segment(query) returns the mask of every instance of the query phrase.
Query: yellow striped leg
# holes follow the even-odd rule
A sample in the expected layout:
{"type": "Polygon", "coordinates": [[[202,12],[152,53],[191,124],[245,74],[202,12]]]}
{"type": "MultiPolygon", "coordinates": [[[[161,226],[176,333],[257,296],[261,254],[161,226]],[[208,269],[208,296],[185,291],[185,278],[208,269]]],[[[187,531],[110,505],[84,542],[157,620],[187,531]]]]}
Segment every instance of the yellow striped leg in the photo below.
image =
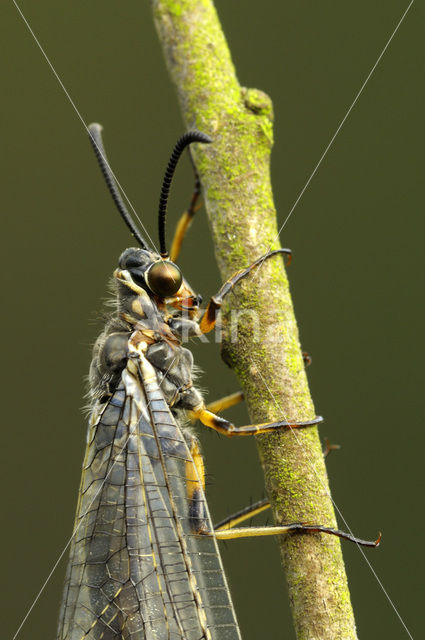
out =
{"type": "MultiPolygon", "coordinates": [[[[268,499],[264,498],[232,514],[221,521],[214,526],[215,531],[227,530],[235,527],[245,521],[252,518],[270,508],[270,503],[268,499]]],[[[323,456],[326,458],[332,451],[340,448],[340,446],[335,444],[331,444],[327,437],[325,440],[325,446],[323,450],[323,456]]]]}
{"type": "Polygon", "coordinates": [[[288,255],[290,260],[291,254],[291,250],[286,248],[282,248],[276,250],[270,251],[258,259],[246,268],[236,272],[224,283],[216,295],[211,298],[203,315],[199,325],[200,329],[203,333],[207,333],[213,329],[216,323],[217,317],[222,305],[224,297],[229,293],[238,282],[244,278],[256,267],[262,264],[266,260],[273,256],[280,254],[288,255]]]}
{"type": "MultiPolygon", "coordinates": [[[[294,523],[278,526],[270,526],[252,527],[234,528],[239,524],[270,508],[270,503],[266,498],[243,509],[215,525],[214,530],[216,538],[220,540],[229,540],[246,537],[255,537],[287,534],[292,532],[305,533],[324,533],[337,536],[355,543],[362,546],[373,547],[379,546],[381,539],[380,531],[378,537],[375,541],[368,541],[357,538],[351,534],[332,528],[319,525],[304,523],[294,523]]],[[[328,455],[330,451],[338,447],[337,445],[330,445],[327,440],[324,455],[328,455]]]]}
{"type": "MultiPolygon", "coordinates": [[[[241,402],[244,398],[243,391],[239,391],[223,397],[206,405],[205,409],[211,413],[216,414],[231,407],[236,405],[241,402]]],[[[189,419],[194,423],[198,418],[196,412],[190,412],[189,419]]]]}
{"type": "Polygon", "coordinates": [[[379,546],[382,535],[380,531],[377,539],[373,541],[362,540],[348,533],[335,529],[319,525],[315,525],[304,523],[292,523],[287,525],[275,526],[251,527],[237,528],[215,531],[216,538],[220,540],[228,540],[246,537],[254,537],[285,534],[293,532],[306,533],[324,533],[336,536],[350,541],[362,546],[373,547],[379,546]]]}
{"type": "Polygon", "coordinates": [[[216,538],[220,540],[229,540],[248,537],[255,537],[287,534],[292,532],[305,533],[324,533],[337,536],[363,546],[371,547],[375,547],[379,546],[381,538],[381,532],[376,541],[368,541],[357,538],[351,534],[332,528],[319,525],[304,523],[294,523],[278,526],[265,526],[253,527],[233,528],[238,524],[264,511],[270,507],[268,500],[264,499],[240,511],[217,524],[214,529],[216,538]]]}
{"type": "Polygon", "coordinates": [[[263,434],[278,430],[282,430],[298,428],[303,428],[316,425],[322,422],[323,418],[319,416],[311,420],[303,422],[289,422],[285,420],[282,421],[237,427],[227,420],[214,414],[203,405],[198,408],[188,412],[191,419],[198,419],[206,426],[213,429],[218,432],[229,437],[238,436],[247,436],[263,434]]]}

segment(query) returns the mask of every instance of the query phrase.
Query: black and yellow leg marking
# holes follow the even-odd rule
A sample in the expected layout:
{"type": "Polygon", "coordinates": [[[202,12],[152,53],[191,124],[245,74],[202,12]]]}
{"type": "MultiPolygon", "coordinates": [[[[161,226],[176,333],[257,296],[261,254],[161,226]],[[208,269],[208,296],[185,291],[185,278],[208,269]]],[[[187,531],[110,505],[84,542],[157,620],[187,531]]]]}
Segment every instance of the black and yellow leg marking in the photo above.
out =
{"type": "Polygon", "coordinates": [[[235,528],[234,527],[244,521],[264,511],[270,507],[269,500],[265,499],[253,504],[223,520],[214,527],[215,537],[220,540],[229,540],[246,537],[253,537],[288,534],[293,532],[304,533],[324,533],[342,538],[363,546],[371,547],[375,547],[379,546],[381,539],[381,532],[375,541],[362,540],[349,533],[336,529],[320,525],[304,523],[294,523],[278,526],[267,526],[235,528]]]}
{"type": "Polygon", "coordinates": [[[253,537],[288,534],[293,532],[304,533],[324,533],[336,536],[350,541],[362,546],[371,547],[377,547],[380,543],[382,535],[380,531],[377,539],[372,541],[360,539],[346,532],[336,529],[319,525],[303,523],[292,523],[287,525],[275,526],[252,527],[236,528],[231,528],[215,531],[215,537],[220,540],[229,540],[247,537],[253,537]]]}
{"type": "Polygon", "coordinates": [[[190,419],[198,419],[206,426],[213,429],[218,432],[229,437],[238,436],[248,436],[264,434],[279,430],[310,427],[322,423],[323,419],[320,415],[311,420],[303,422],[289,422],[285,420],[277,422],[257,424],[258,425],[249,425],[238,427],[222,417],[215,415],[204,406],[189,412],[190,419]]]}
{"type": "MultiPolygon", "coordinates": [[[[342,538],[362,546],[371,547],[375,547],[379,546],[381,539],[381,533],[379,532],[378,538],[373,541],[359,539],[351,534],[340,530],[320,525],[305,523],[294,523],[278,526],[243,527],[238,529],[237,525],[261,513],[270,508],[270,503],[266,498],[246,507],[217,523],[214,527],[214,533],[216,538],[220,540],[229,540],[247,537],[254,537],[274,535],[280,535],[297,532],[298,533],[324,533],[342,538]]],[[[327,444],[324,453],[325,456],[334,448],[338,446],[327,444]]]]}
{"type": "Polygon", "coordinates": [[[195,171],[195,183],[194,190],[191,201],[187,210],[182,215],[177,224],[172,243],[170,253],[170,259],[173,263],[177,260],[180,253],[182,244],[185,236],[192,223],[195,213],[201,208],[202,204],[199,200],[201,193],[201,187],[199,178],[195,171]]]}
{"type": "MultiPolygon", "coordinates": [[[[219,531],[227,529],[231,529],[241,523],[254,517],[270,508],[270,502],[264,497],[263,499],[253,503],[248,506],[243,508],[217,523],[214,527],[214,531],[219,531]]],[[[323,457],[325,458],[333,451],[340,448],[339,444],[331,444],[327,437],[325,440],[325,446],[323,450],[323,457]]]]}
{"type": "Polygon", "coordinates": [[[256,267],[260,265],[266,260],[273,256],[280,254],[291,256],[291,249],[283,248],[269,252],[258,259],[246,268],[239,271],[232,275],[222,286],[216,295],[211,298],[199,325],[202,333],[207,333],[213,329],[215,325],[218,313],[222,305],[224,297],[229,293],[238,282],[244,278],[256,267]]]}
{"type": "MultiPolygon", "coordinates": [[[[242,390],[223,397],[206,405],[206,410],[214,414],[218,413],[234,406],[243,401],[244,397],[242,390]]],[[[193,423],[199,418],[195,412],[190,412],[190,415],[188,416],[193,423]]]]}
{"type": "Polygon", "coordinates": [[[204,533],[208,531],[205,519],[206,515],[204,498],[205,480],[205,469],[202,455],[197,440],[193,438],[190,449],[192,460],[186,462],[186,488],[189,507],[189,514],[190,526],[193,532],[198,533],[204,533]]]}
{"type": "MultiPolygon", "coordinates": [[[[264,498],[228,516],[214,526],[214,531],[226,530],[230,529],[247,520],[252,518],[261,513],[269,509],[271,505],[268,499],[264,498]]],[[[339,449],[340,445],[331,444],[329,440],[325,438],[325,446],[323,450],[323,456],[326,458],[331,451],[339,449]]]]}

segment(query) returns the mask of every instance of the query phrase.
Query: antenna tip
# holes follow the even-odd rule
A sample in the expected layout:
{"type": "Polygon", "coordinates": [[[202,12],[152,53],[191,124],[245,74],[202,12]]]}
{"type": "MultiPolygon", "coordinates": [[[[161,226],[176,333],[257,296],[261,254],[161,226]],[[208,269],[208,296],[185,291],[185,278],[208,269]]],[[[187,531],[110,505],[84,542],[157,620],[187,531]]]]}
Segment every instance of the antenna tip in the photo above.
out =
{"type": "Polygon", "coordinates": [[[195,129],[190,131],[186,134],[190,142],[197,142],[206,143],[208,144],[213,142],[212,138],[208,135],[198,130],[195,129]]]}
{"type": "Polygon", "coordinates": [[[103,126],[100,124],[96,122],[89,124],[87,128],[89,132],[90,133],[94,132],[95,133],[99,132],[99,133],[103,131],[103,126]]]}

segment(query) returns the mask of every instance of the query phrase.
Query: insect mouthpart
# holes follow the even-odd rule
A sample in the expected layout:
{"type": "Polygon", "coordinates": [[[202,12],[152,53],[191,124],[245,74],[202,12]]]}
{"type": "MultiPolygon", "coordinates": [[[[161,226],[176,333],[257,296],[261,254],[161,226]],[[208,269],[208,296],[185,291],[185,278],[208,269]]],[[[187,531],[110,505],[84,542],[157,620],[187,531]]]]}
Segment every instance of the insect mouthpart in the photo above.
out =
{"type": "Polygon", "coordinates": [[[181,299],[180,305],[179,305],[181,309],[192,309],[197,308],[201,305],[202,301],[202,296],[200,295],[194,295],[189,297],[182,300],[181,299]]]}

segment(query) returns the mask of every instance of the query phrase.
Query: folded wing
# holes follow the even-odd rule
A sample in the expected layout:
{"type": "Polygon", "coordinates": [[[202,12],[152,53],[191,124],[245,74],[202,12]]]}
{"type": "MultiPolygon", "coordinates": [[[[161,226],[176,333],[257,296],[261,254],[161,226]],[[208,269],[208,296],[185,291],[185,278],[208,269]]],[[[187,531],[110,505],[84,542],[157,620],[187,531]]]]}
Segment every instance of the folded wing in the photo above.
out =
{"type": "MultiPolygon", "coordinates": [[[[184,437],[164,399],[154,375],[148,381],[140,368],[133,365],[123,371],[121,383],[109,401],[93,419],[90,427],[58,631],[58,640],[210,640],[240,640],[239,632],[215,540],[211,537],[194,535],[190,529],[185,483],[185,465],[191,456],[184,437]]],[[[144,360],[144,372],[149,364],[144,360]]]]}

